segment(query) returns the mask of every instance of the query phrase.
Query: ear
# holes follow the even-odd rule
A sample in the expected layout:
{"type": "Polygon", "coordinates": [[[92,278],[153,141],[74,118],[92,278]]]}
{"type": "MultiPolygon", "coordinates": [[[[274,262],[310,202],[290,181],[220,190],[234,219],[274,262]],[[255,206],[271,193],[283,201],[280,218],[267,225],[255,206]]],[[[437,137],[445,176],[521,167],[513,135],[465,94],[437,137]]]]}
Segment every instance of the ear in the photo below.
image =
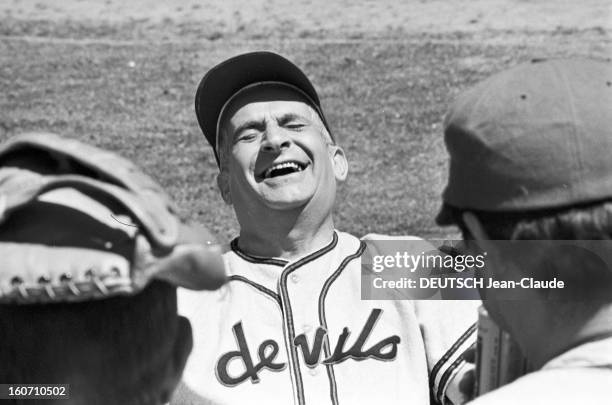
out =
{"type": "Polygon", "coordinates": [[[344,152],[342,148],[333,144],[332,148],[331,155],[334,172],[337,182],[343,182],[346,180],[348,173],[348,163],[344,152]]]}
{"type": "Polygon", "coordinates": [[[186,318],[179,316],[177,325],[176,338],[172,353],[172,361],[168,361],[168,374],[166,379],[163,384],[161,395],[161,403],[168,403],[180,382],[186,363],[193,346],[193,335],[191,326],[189,322],[186,318]]]}
{"type": "Polygon", "coordinates": [[[217,179],[217,184],[220,191],[222,197],[226,204],[231,205],[232,203],[229,182],[229,177],[228,173],[223,169],[217,176],[216,181],[217,179]]]}
{"type": "Polygon", "coordinates": [[[175,371],[179,376],[182,375],[183,371],[190,353],[191,353],[193,346],[193,335],[191,325],[186,317],[178,316],[178,320],[176,338],[173,354],[173,363],[175,367],[175,371]]]}

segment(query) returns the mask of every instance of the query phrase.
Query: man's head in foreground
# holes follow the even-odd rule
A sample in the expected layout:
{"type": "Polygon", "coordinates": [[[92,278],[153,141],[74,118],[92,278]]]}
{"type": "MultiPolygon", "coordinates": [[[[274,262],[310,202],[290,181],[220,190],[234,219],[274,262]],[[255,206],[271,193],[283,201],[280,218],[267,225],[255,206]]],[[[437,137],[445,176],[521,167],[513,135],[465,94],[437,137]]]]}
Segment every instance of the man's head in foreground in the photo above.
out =
{"type": "MultiPolygon", "coordinates": [[[[136,243],[119,230],[97,222],[83,212],[55,202],[39,201],[14,211],[0,225],[0,264],[4,273],[0,275],[0,342],[0,382],[15,384],[69,384],[69,398],[56,400],[61,404],[95,404],[158,405],[167,402],[179,381],[192,345],[191,329],[188,320],[178,315],[176,286],[161,280],[154,281],[136,294],[113,295],[109,292],[112,285],[111,277],[104,277],[108,269],[120,272],[121,264],[132,262],[136,243]],[[41,275],[38,292],[28,280],[37,278],[36,274],[45,275],[50,282],[46,288],[41,275]],[[18,290],[20,302],[11,301],[11,288],[18,283],[25,285],[18,290]],[[91,283],[76,270],[80,268],[91,268],[91,283]],[[71,283],[72,293],[61,293],[59,283],[71,283]],[[109,297],[101,299],[93,298],[89,292],[98,290],[109,297]],[[105,244],[106,249],[98,249],[98,240],[105,244]]],[[[96,203],[85,196],[61,188],[55,192],[56,198],[66,191],[66,200],[82,206],[84,201],[96,203]]],[[[139,271],[133,267],[129,270],[136,278],[139,271]]]]}
{"type": "Polygon", "coordinates": [[[196,111],[201,128],[214,150],[220,170],[218,184],[225,202],[233,205],[242,229],[256,223],[271,213],[292,212],[296,213],[309,212],[316,218],[330,216],[335,197],[337,182],[345,180],[347,172],[347,163],[343,152],[330,132],[315,89],[301,70],[291,62],[278,55],[268,52],[254,52],[233,57],[211,69],[203,79],[196,94],[196,111]]]}
{"type": "MultiPolygon", "coordinates": [[[[225,281],[223,262],[212,235],[203,228],[184,223],[172,214],[172,205],[158,185],[130,162],[114,154],[77,141],[46,133],[32,133],[17,136],[0,145],[0,380],[4,384],[64,384],[69,386],[65,398],[41,399],[40,403],[158,405],[168,402],[180,378],[192,345],[191,327],[188,321],[177,313],[177,286],[195,289],[216,289],[225,281]]],[[[39,403],[28,398],[15,403],[39,403]]]]}
{"type": "Polygon", "coordinates": [[[612,245],[605,245],[612,237],[612,131],[612,71],[610,63],[587,60],[531,61],[495,75],[463,93],[451,108],[445,123],[445,140],[450,156],[449,180],[443,195],[444,205],[436,221],[441,225],[458,225],[466,239],[475,240],[489,255],[488,276],[500,281],[530,276],[537,280],[549,280],[556,277],[566,281],[566,289],[523,290],[519,300],[515,290],[485,290],[484,304],[493,318],[513,335],[536,366],[580,342],[609,332],[612,315],[612,245]],[[494,240],[535,241],[512,246],[494,240]],[[562,248],[557,240],[581,240],[562,248]]]}

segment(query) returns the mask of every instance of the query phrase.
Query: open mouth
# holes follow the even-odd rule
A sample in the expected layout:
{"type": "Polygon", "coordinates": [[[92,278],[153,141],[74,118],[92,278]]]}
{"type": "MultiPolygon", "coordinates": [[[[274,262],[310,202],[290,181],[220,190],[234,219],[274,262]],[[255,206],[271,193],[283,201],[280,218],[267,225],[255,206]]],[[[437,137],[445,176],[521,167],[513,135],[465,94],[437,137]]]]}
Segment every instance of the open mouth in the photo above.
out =
{"type": "Polygon", "coordinates": [[[260,176],[264,179],[273,178],[286,175],[303,171],[308,165],[295,161],[289,161],[275,164],[263,172],[264,173],[260,176]]]}

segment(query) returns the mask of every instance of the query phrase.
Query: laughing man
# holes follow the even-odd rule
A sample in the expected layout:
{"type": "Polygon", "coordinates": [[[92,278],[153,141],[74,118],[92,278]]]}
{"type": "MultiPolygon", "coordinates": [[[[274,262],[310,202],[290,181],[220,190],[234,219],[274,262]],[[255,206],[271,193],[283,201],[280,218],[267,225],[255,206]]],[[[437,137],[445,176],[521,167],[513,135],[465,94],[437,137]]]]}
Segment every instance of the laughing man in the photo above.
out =
{"type": "Polygon", "coordinates": [[[464,367],[462,352],[473,343],[474,303],[361,299],[361,258],[366,247],[361,239],[335,229],[332,215],[337,185],[347,179],[348,161],[329,128],[313,85],[299,68],[285,58],[271,52],[254,52],[233,57],[212,68],[201,81],[196,97],[196,111],[201,129],[214,151],[219,168],[218,185],[224,201],[232,205],[241,229],[238,237],[231,242],[224,257],[230,277],[228,284],[216,293],[183,294],[180,298],[181,311],[190,318],[194,332],[194,346],[176,403],[257,404],[427,404],[446,401],[456,393],[457,382],[464,367]]]}

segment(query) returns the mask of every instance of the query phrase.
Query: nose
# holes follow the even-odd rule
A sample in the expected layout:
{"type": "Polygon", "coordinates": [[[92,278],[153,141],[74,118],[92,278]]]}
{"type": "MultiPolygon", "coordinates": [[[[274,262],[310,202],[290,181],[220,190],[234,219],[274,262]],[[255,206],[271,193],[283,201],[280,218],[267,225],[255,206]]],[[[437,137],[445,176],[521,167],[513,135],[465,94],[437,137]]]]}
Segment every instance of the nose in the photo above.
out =
{"type": "Polygon", "coordinates": [[[277,153],[284,149],[289,148],[291,141],[289,137],[282,128],[274,125],[267,128],[264,134],[264,138],[261,144],[261,150],[265,152],[272,153],[277,153]]]}

